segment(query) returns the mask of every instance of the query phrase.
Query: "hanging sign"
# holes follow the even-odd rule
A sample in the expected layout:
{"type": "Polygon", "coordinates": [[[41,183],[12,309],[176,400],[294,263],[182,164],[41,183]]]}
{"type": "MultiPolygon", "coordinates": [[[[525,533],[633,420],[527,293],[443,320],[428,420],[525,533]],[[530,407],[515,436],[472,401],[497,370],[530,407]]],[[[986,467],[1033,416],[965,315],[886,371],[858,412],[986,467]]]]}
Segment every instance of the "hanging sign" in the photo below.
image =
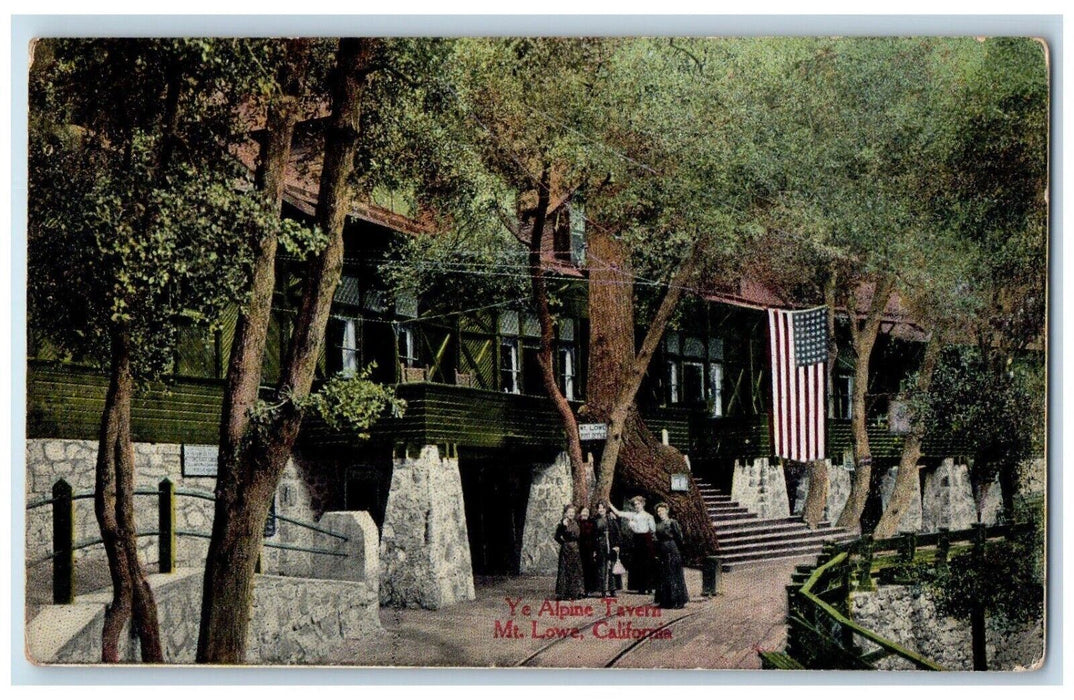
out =
{"type": "Polygon", "coordinates": [[[590,423],[588,424],[579,424],[580,440],[585,441],[607,440],[607,424],[603,423],[590,423]]]}

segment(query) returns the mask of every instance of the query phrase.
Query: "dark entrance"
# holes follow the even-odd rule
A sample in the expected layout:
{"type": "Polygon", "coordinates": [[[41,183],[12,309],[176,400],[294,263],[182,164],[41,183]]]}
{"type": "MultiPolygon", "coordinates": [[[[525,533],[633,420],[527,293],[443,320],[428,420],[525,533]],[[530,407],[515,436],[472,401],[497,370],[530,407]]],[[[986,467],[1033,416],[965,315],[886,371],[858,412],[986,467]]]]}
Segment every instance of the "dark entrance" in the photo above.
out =
{"type": "Polygon", "coordinates": [[[477,575],[512,575],[519,573],[521,545],[531,477],[531,466],[523,455],[476,453],[460,451],[460,470],[473,572],[477,575]]]}
{"type": "Polygon", "coordinates": [[[352,465],[346,471],[344,480],[343,499],[343,509],[350,511],[368,511],[378,528],[382,527],[391,481],[391,470],[368,465],[352,465]]]}

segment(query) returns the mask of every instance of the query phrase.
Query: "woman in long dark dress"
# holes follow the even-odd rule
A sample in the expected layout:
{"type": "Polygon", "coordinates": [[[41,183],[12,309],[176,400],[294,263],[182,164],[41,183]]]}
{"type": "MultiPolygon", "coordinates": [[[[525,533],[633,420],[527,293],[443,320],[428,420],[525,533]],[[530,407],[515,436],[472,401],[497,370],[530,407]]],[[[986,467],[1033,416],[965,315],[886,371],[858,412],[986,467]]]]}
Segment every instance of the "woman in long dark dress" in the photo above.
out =
{"type": "Polygon", "coordinates": [[[685,581],[681,551],[683,540],[682,530],[678,522],[670,517],[670,510],[667,504],[661,503],[656,506],[657,519],[655,537],[657,546],[658,570],[654,603],[663,608],[683,608],[689,599],[685,581]]]}
{"type": "Polygon", "coordinates": [[[613,572],[614,563],[618,560],[620,548],[620,541],[618,524],[613,517],[609,517],[605,503],[601,502],[596,505],[596,516],[593,520],[595,540],[595,561],[598,580],[598,589],[604,597],[615,597],[617,588],[616,576],[613,572]]]}
{"type": "Polygon", "coordinates": [[[579,510],[577,520],[580,533],[579,543],[583,572],[585,593],[588,595],[599,590],[596,554],[597,545],[594,521],[590,517],[589,509],[583,505],[579,510]]]}
{"type": "Polygon", "coordinates": [[[556,600],[575,600],[584,597],[584,580],[579,545],[580,530],[575,517],[576,511],[574,505],[569,505],[564,508],[564,516],[557,528],[554,537],[556,542],[560,544],[556,589],[556,600]]]}

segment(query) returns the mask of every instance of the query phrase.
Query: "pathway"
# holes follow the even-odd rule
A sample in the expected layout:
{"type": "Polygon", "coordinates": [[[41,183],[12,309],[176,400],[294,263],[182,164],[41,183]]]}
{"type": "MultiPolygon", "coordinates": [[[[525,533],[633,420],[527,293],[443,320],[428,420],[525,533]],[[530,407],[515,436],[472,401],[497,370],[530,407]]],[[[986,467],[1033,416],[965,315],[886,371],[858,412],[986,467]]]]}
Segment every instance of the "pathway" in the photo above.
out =
{"type": "Polygon", "coordinates": [[[700,571],[687,569],[687,583],[693,599],[683,610],[656,610],[647,605],[652,597],[630,594],[620,596],[610,614],[607,604],[595,598],[579,602],[592,608],[556,617],[540,610],[548,592],[554,589],[553,576],[488,577],[477,580],[477,599],[437,611],[383,608],[380,613],[384,632],[351,643],[334,663],[375,666],[576,667],[749,669],[761,667],[756,649],[781,649],[785,639],[786,585],[797,561],[782,561],[722,574],[721,595],[702,599],[700,571]],[[656,636],[631,638],[630,629],[660,628],[656,636]],[[567,634],[573,629],[575,636],[544,638],[541,634],[567,634]],[[507,599],[516,603],[514,617],[507,599]],[[524,605],[530,605],[529,615],[524,614],[524,605]]]}

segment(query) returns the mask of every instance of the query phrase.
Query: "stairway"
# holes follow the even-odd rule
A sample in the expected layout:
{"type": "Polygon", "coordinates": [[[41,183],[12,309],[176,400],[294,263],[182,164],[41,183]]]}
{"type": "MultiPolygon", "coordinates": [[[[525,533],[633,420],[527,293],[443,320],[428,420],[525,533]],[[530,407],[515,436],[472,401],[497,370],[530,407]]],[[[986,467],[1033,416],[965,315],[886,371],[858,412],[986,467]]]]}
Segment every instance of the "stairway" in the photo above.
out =
{"type": "Polygon", "coordinates": [[[856,538],[856,533],[834,527],[826,521],[819,524],[816,530],[811,530],[797,515],[785,518],[762,519],[704,480],[694,477],[710,515],[719,543],[722,569],[726,571],[777,560],[810,558],[820,553],[826,541],[848,541],[856,538]]]}

